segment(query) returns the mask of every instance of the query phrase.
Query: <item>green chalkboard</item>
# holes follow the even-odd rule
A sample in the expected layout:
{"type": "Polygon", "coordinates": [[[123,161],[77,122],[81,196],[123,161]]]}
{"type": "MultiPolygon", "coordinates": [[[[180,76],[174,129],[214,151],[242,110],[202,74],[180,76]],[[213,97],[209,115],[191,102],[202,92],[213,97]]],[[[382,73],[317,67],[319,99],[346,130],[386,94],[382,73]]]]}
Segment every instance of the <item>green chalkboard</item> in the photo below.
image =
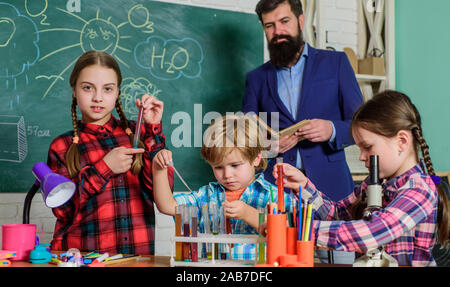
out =
{"type": "MultiPolygon", "coordinates": [[[[71,101],[71,91],[68,81],[75,61],[84,52],[91,49],[104,50],[114,56],[120,64],[124,80],[122,84],[122,102],[129,119],[137,119],[135,99],[146,93],[155,95],[164,102],[163,128],[169,149],[173,151],[175,165],[193,190],[214,180],[210,167],[201,159],[200,152],[203,133],[211,119],[218,115],[239,110],[245,85],[245,74],[263,62],[263,34],[256,15],[244,13],[152,1],[19,0],[0,0],[0,192],[27,192],[35,180],[30,170],[37,161],[46,161],[49,144],[57,136],[72,129],[70,109],[71,101]]],[[[174,190],[187,190],[177,178],[174,190]]]]}

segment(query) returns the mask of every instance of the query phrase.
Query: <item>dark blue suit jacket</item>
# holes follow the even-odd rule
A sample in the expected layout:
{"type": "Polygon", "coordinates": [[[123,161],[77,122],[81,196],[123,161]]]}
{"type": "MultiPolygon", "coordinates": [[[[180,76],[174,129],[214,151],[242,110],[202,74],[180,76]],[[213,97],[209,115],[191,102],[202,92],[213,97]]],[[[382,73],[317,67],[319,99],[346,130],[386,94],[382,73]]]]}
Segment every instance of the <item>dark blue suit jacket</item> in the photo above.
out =
{"type": "MultiPolygon", "coordinates": [[[[269,61],[247,74],[246,87],[242,109],[244,113],[251,112],[267,112],[267,121],[271,127],[271,112],[279,112],[279,130],[284,129],[304,119],[323,119],[333,121],[336,131],[336,137],[333,143],[326,142],[316,143],[305,140],[300,142],[293,148],[282,155],[285,162],[295,166],[297,153],[299,148],[303,167],[308,178],[315,184],[318,189],[334,200],[340,200],[353,191],[354,185],[345,157],[344,148],[355,143],[349,129],[353,114],[363,102],[361,92],[350,64],[345,53],[314,49],[310,45],[304,72],[300,103],[297,116],[291,115],[278,95],[276,69],[269,61]]],[[[265,172],[265,178],[273,183],[272,170],[276,160],[271,160],[265,172]]]]}

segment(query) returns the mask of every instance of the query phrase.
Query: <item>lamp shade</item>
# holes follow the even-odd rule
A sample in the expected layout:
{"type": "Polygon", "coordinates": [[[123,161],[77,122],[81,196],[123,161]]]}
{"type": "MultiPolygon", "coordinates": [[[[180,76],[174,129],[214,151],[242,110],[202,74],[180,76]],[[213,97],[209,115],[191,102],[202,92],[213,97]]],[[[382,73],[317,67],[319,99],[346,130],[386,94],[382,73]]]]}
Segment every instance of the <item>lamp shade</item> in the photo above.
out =
{"type": "Polygon", "coordinates": [[[46,164],[42,162],[38,162],[33,166],[32,171],[40,185],[44,202],[47,207],[52,208],[60,206],[67,202],[73,195],[76,189],[76,185],[69,179],[59,174],[53,172],[46,164]]]}

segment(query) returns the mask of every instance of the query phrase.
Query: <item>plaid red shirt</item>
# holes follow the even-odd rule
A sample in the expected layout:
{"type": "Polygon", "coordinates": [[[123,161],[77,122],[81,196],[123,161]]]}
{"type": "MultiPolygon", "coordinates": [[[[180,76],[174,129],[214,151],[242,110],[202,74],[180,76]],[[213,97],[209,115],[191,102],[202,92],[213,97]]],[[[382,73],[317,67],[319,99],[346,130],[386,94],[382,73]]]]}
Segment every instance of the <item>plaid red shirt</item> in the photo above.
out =
{"type": "Polygon", "coordinates": [[[436,227],[438,196],[436,187],[429,175],[424,172],[419,164],[400,176],[382,183],[384,196],[382,209],[373,213],[371,221],[359,220],[351,220],[349,208],[360,195],[362,191],[367,189],[367,183],[365,182],[346,198],[338,202],[333,202],[315,188],[309,180],[305,190],[307,192],[302,192],[302,198],[311,200],[317,212],[315,217],[322,219],[314,221],[315,238],[317,246],[327,247],[339,250],[363,253],[383,245],[386,252],[395,258],[400,266],[436,266],[435,260],[432,255],[432,249],[436,241],[436,227]],[[333,220],[336,212],[340,220],[333,220]]]}
{"type": "MultiPolygon", "coordinates": [[[[139,176],[134,176],[130,170],[121,174],[114,174],[104,161],[103,157],[114,148],[121,146],[131,148],[130,140],[116,118],[112,117],[104,126],[79,123],[79,146],[81,169],[77,177],[71,179],[77,184],[77,191],[70,201],[60,207],[54,208],[53,212],[57,219],[51,245],[53,250],[66,250],[70,248],[77,248],[81,251],[91,251],[130,254],[154,254],[155,221],[151,166],[153,155],[165,146],[165,137],[162,132],[161,124],[143,125],[141,131],[141,139],[143,139],[146,151],[143,156],[145,166],[139,176]]],[[[73,130],[54,139],[50,145],[48,157],[48,165],[54,171],[69,178],[65,160],[65,155],[72,142],[73,130]]],[[[173,173],[169,171],[169,182],[173,187],[173,173]]],[[[130,121],[130,128],[134,130],[136,122],[130,121]]]]}

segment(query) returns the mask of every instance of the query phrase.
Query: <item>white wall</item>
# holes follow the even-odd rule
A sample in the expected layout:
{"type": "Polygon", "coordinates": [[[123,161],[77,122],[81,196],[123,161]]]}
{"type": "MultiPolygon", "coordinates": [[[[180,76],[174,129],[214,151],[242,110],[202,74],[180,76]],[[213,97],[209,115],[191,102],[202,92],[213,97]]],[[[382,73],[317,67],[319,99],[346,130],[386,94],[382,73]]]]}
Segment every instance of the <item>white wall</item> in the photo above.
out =
{"type": "Polygon", "coordinates": [[[357,49],[357,0],[317,0],[320,6],[320,26],[321,24],[320,31],[326,34],[321,36],[325,38],[323,45],[334,47],[336,50],[341,51],[346,47],[351,47],[356,53],[357,49]]]}
{"type": "MultiPolygon", "coordinates": [[[[328,42],[326,45],[332,46],[338,50],[342,50],[345,47],[352,47],[356,52],[357,40],[357,4],[356,0],[318,0],[322,10],[320,23],[322,23],[323,27],[322,31],[328,31],[328,42]]],[[[165,2],[227,10],[250,13],[254,13],[254,9],[258,0],[166,0],[161,2],[165,2]]],[[[26,193],[0,193],[0,224],[5,224],[22,223],[23,202],[25,198],[26,193]]],[[[55,222],[55,219],[50,209],[46,208],[43,202],[40,192],[34,198],[32,204],[30,218],[30,223],[36,224],[38,229],[43,229],[43,237],[40,243],[50,243],[55,222]]],[[[156,240],[155,255],[170,255],[170,246],[169,241],[170,237],[174,235],[174,226],[172,218],[161,214],[157,210],[156,219],[156,240]]]]}

